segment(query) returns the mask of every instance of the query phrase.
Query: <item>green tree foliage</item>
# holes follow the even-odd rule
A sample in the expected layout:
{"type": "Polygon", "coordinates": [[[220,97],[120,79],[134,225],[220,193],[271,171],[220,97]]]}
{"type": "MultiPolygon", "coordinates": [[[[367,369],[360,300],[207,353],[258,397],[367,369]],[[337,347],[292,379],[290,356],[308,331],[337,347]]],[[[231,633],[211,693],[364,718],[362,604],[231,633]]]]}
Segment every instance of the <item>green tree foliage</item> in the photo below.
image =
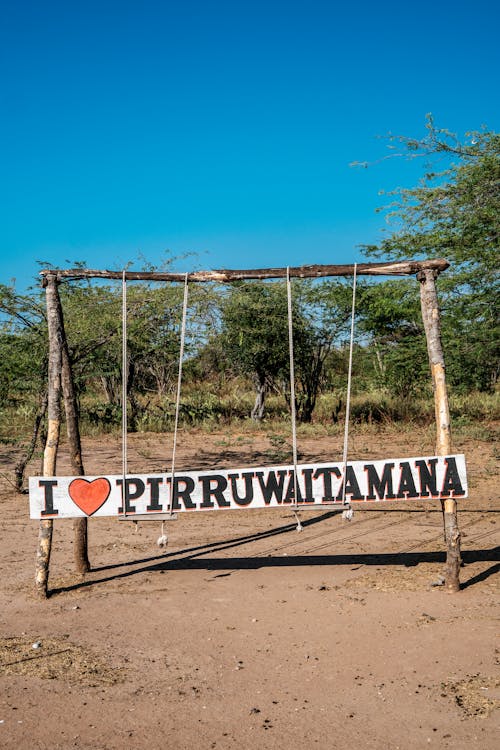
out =
{"type": "MultiPolygon", "coordinates": [[[[160,402],[171,396],[176,386],[179,358],[183,289],[182,285],[129,282],[127,286],[127,370],[124,374],[129,402],[129,430],[136,430],[140,411],[139,396],[154,394],[160,402]]],[[[118,418],[121,401],[122,379],[122,293],[121,284],[98,285],[84,281],[61,285],[60,293],[64,311],[65,325],[76,382],[80,393],[90,387],[94,391],[102,390],[108,406],[98,409],[96,416],[104,412],[110,420],[118,418]]],[[[207,296],[192,286],[190,297],[190,328],[186,350],[186,357],[196,344],[201,328],[200,320],[202,307],[207,305],[207,296]]]]}
{"type": "Polygon", "coordinates": [[[47,333],[45,309],[38,296],[28,293],[19,295],[13,287],[0,284],[0,399],[3,404],[14,394],[19,398],[40,394],[45,389],[47,354],[47,333]]]}
{"type": "MultiPolygon", "coordinates": [[[[264,413],[266,394],[272,389],[280,390],[289,396],[289,355],[288,310],[285,284],[279,283],[242,283],[233,286],[222,307],[222,331],[221,340],[227,358],[235,370],[253,378],[256,391],[256,399],[252,414],[253,419],[261,419],[264,413]]],[[[298,420],[310,422],[323,381],[325,363],[335,341],[339,339],[348,319],[350,310],[350,298],[344,285],[328,283],[316,284],[303,282],[293,282],[292,306],[296,402],[298,420]]]]}
{"type": "MultiPolygon", "coordinates": [[[[443,341],[450,382],[459,388],[491,390],[497,382],[500,362],[498,349],[499,327],[498,245],[500,230],[500,134],[487,131],[469,133],[462,141],[449,131],[437,128],[429,116],[426,137],[421,140],[392,136],[391,141],[403,146],[410,158],[424,157],[427,168],[419,184],[415,188],[395,190],[391,195],[394,201],[380,210],[386,213],[389,226],[388,234],[379,245],[364,247],[367,255],[393,259],[446,257],[452,265],[438,280],[443,316],[443,341]]],[[[402,331],[408,322],[408,307],[414,306],[413,324],[417,319],[417,300],[415,291],[412,303],[407,295],[398,300],[389,286],[383,285],[370,292],[372,316],[371,324],[375,333],[397,327],[402,331]],[[394,305],[401,311],[399,322],[394,305]]],[[[414,346],[412,362],[419,363],[422,346],[414,346]]]]}
{"type": "Polygon", "coordinates": [[[371,372],[372,386],[385,388],[398,397],[406,397],[413,394],[429,382],[425,335],[422,321],[417,284],[414,280],[399,279],[360,285],[358,294],[357,315],[358,338],[367,339],[368,343],[365,347],[365,353],[370,356],[372,367],[371,372]]]}
{"type": "MultiPolygon", "coordinates": [[[[81,402],[85,393],[92,394],[85,407],[91,420],[112,423],[119,420],[121,408],[122,370],[122,291],[120,283],[92,281],[81,279],[60,282],[59,291],[63,309],[65,328],[77,393],[81,402]]],[[[135,430],[140,413],[139,396],[153,394],[158,402],[172,399],[177,380],[182,310],[183,284],[129,282],[127,290],[127,370],[125,374],[129,403],[129,429],[135,430]]],[[[33,401],[34,396],[43,401],[47,375],[47,335],[44,292],[39,286],[20,296],[12,287],[0,286],[0,393],[4,404],[10,399],[33,401]]],[[[208,322],[212,296],[209,290],[190,285],[189,327],[186,356],[193,351],[208,322]]],[[[165,270],[148,267],[148,271],[165,270]]]]}
{"type": "Polygon", "coordinates": [[[228,293],[222,305],[221,315],[222,330],[221,339],[227,362],[232,364],[234,370],[252,378],[256,392],[256,400],[251,416],[255,419],[263,419],[266,396],[270,389],[276,387],[279,381],[288,377],[289,365],[286,291],[283,285],[255,283],[238,283],[229,288],[228,293]]]}

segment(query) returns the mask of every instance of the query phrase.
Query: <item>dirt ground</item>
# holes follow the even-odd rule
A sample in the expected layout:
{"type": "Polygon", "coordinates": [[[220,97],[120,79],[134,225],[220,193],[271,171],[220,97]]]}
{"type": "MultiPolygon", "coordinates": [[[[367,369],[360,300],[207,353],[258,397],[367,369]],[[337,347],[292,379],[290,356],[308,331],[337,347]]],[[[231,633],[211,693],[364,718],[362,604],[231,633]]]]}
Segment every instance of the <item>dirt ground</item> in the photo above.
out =
{"type": "MultiPolygon", "coordinates": [[[[357,504],[352,522],[342,520],[340,512],[320,510],[303,513],[303,532],[297,532],[292,514],[280,509],[184,514],[168,526],[169,544],[165,551],[156,546],[160,522],[135,524],[112,519],[89,520],[91,571],[83,581],[73,573],[71,521],[55,521],[49,600],[36,600],[33,582],[38,522],[28,519],[28,497],[14,494],[9,483],[17,452],[1,451],[0,746],[6,750],[75,748],[173,750],[338,749],[408,750],[428,748],[498,748],[499,649],[494,647],[497,621],[500,521],[494,446],[489,440],[455,440],[455,451],[467,454],[470,499],[460,501],[463,559],[462,592],[451,596],[439,584],[444,561],[440,504],[357,504]]],[[[261,432],[182,432],[178,449],[178,469],[273,465],[278,441],[261,432]]],[[[370,430],[353,436],[351,458],[386,458],[433,454],[433,430],[370,430]]],[[[171,435],[131,435],[129,453],[131,472],[166,470],[171,449],[171,435]]],[[[84,440],[85,467],[88,475],[120,473],[121,448],[118,437],[84,440]]],[[[341,437],[300,437],[300,449],[303,461],[339,460],[341,437]]],[[[57,472],[72,474],[64,450],[57,472]]],[[[40,473],[35,463],[29,473],[40,473]]]]}

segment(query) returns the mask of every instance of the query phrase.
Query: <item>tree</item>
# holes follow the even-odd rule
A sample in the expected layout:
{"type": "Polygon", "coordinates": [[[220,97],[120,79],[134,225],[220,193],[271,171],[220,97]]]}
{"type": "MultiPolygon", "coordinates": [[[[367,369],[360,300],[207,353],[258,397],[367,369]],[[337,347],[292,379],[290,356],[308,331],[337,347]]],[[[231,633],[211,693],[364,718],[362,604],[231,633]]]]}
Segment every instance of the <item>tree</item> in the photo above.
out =
{"type": "MultiPolygon", "coordinates": [[[[443,341],[450,383],[458,387],[485,390],[492,389],[497,381],[500,369],[498,345],[499,324],[498,245],[500,233],[500,134],[485,130],[466,134],[463,140],[447,130],[436,128],[432,116],[427,116],[427,137],[418,140],[402,136],[390,137],[391,144],[398,143],[411,158],[425,157],[427,168],[419,184],[415,188],[394,190],[391,194],[394,201],[379,210],[386,213],[390,228],[380,244],[365,246],[366,255],[396,259],[407,257],[421,258],[446,257],[452,265],[438,280],[443,314],[443,341]]],[[[380,307],[382,319],[385,313],[380,307]]]]}
{"type": "Polygon", "coordinates": [[[369,337],[366,349],[371,356],[372,366],[372,384],[386,389],[396,396],[406,397],[414,393],[424,384],[428,384],[428,371],[425,336],[421,314],[417,285],[414,280],[398,279],[360,285],[358,295],[358,329],[364,338],[369,337]]]}
{"type": "MultiPolygon", "coordinates": [[[[79,394],[89,389],[96,393],[102,392],[106,402],[94,408],[94,415],[112,422],[119,418],[122,386],[122,287],[115,283],[93,283],[87,279],[61,283],[60,290],[72,365],[79,394]]],[[[139,396],[155,394],[161,401],[174,391],[177,379],[182,311],[183,285],[160,282],[129,282],[127,286],[127,363],[124,375],[130,408],[128,412],[129,430],[137,430],[141,410],[139,396]]],[[[189,295],[189,328],[186,346],[186,357],[196,345],[208,318],[211,301],[211,293],[191,284],[189,295]]],[[[151,272],[168,270],[170,261],[158,268],[149,264],[144,270],[151,272]]]]}
{"type": "MultiPolygon", "coordinates": [[[[226,355],[236,370],[253,378],[256,391],[256,400],[251,413],[252,419],[263,419],[266,394],[273,388],[282,390],[288,398],[289,391],[289,353],[288,308],[285,284],[279,283],[265,284],[242,283],[233,286],[222,306],[222,340],[226,355]]],[[[292,289],[292,308],[296,405],[297,418],[303,422],[310,422],[323,380],[325,363],[335,341],[341,334],[350,315],[350,291],[346,292],[347,287],[340,283],[327,282],[316,284],[304,281],[294,281],[292,289]]]]}
{"type": "MultiPolygon", "coordinates": [[[[45,309],[40,303],[39,295],[17,293],[14,287],[0,285],[0,402],[3,406],[20,404],[25,412],[31,413],[31,405],[35,409],[31,438],[15,467],[15,487],[20,491],[23,485],[25,468],[35,452],[36,445],[40,435],[44,443],[44,422],[47,406],[47,349],[46,345],[47,331],[45,309]]],[[[0,434],[0,442],[11,442],[15,434],[9,422],[7,435],[0,434]]]]}
{"type": "Polygon", "coordinates": [[[259,420],[263,418],[267,393],[280,380],[288,377],[289,365],[286,293],[283,284],[268,284],[240,283],[232,286],[227,297],[222,304],[222,339],[227,358],[233,365],[234,369],[252,378],[256,392],[255,403],[251,413],[252,419],[259,420]]]}
{"type": "MultiPolygon", "coordinates": [[[[297,301],[301,308],[306,326],[303,345],[297,353],[297,377],[299,385],[298,410],[301,421],[310,422],[320,390],[324,387],[328,370],[334,369],[341,372],[342,381],[347,386],[347,359],[342,355],[349,340],[352,299],[352,283],[350,279],[346,282],[336,279],[319,282],[303,281],[296,286],[297,301]]],[[[341,400],[336,408],[340,410],[341,400]]]]}

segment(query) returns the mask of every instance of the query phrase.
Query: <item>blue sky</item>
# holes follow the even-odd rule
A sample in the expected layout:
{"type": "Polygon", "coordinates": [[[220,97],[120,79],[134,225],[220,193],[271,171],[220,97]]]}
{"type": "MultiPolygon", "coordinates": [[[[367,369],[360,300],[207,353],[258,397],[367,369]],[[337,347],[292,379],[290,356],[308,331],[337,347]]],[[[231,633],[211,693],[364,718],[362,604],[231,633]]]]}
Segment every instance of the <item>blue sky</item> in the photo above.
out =
{"type": "Polygon", "coordinates": [[[0,27],[0,180],[2,284],[14,278],[22,290],[38,272],[37,259],[65,267],[77,259],[97,268],[120,268],[140,253],[153,264],[172,254],[178,269],[301,265],[305,263],[352,262],[361,258],[360,244],[378,241],[385,219],[374,210],[384,202],[378,191],[416,183],[422,165],[404,160],[385,160],[365,170],[348,166],[355,160],[377,161],[388,152],[380,136],[392,132],[418,137],[425,134],[425,113],[432,112],[438,125],[460,133],[485,125],[498,131],[500,109],[498,93],[498,3],[484,2],[344,3],[309,0],[230,2],[171,1],[31,2],[3,3],[0,27]]]}

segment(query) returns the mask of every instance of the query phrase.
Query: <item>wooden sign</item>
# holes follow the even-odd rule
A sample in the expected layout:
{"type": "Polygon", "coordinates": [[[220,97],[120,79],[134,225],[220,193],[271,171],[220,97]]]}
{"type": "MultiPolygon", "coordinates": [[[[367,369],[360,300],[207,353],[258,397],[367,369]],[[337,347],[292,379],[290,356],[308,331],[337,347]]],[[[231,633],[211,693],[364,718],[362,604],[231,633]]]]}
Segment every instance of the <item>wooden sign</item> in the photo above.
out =
{"type": "Polygon", "coordinates": [[[344,494],[346,502],[394,501],[399,500],[413,501],[446,498],[466,498],[468,493],[465,460],[464,455],[452,455],[373,461],[354,461],[347,464],[344,489],[344,463],[307,464],[298,466],[296,483],[292,466],[180,472],[175,474],[172,498],[172,479],[170,474],[127,475],[125,479],[122,475],[86,477],[31,477],[29,481],[30,517],[34,519],[84,517],[149,515],[172,512],[293,506],[295,502],[295,484],[297,484],[297,505],[311,507],[334,503],[341,505],[344,494]]]}

